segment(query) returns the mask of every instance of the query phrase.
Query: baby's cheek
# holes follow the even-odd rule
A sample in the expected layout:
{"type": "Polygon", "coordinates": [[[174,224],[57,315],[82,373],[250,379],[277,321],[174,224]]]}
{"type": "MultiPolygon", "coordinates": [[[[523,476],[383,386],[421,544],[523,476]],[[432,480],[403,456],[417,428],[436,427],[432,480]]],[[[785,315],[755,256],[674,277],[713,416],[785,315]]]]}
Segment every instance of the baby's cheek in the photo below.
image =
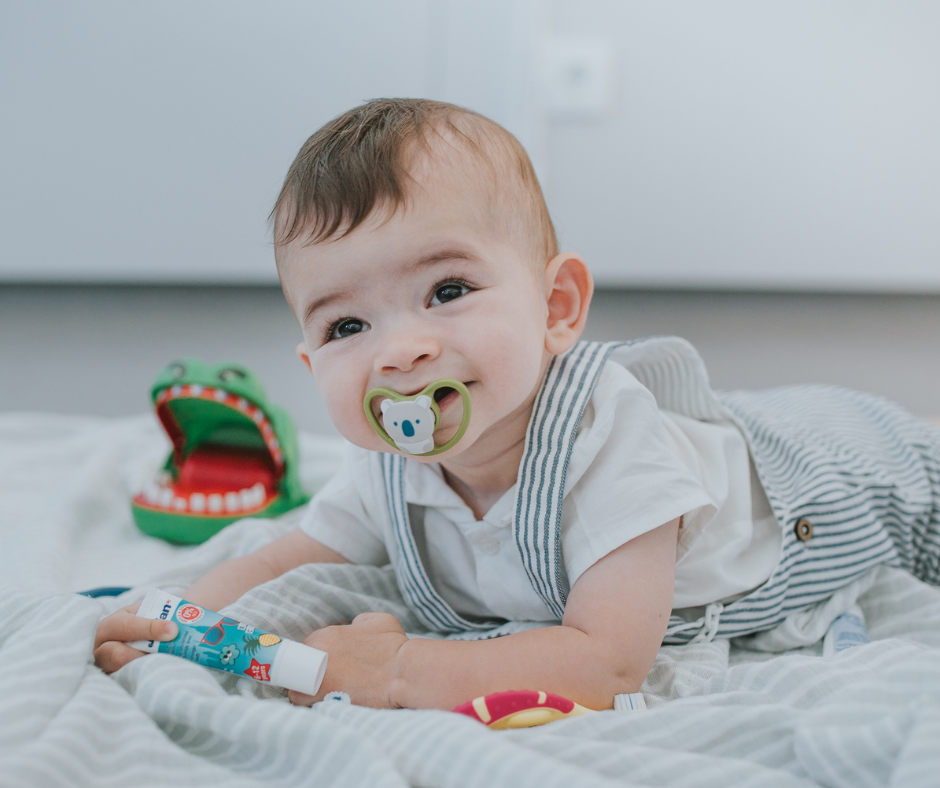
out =
{"type": "Polygon", "coordinates": [[[504,391],[514,397],[527,395],[540,376],[544,350],[543,336],[521,324],[518,331],[496,333],[487,343],[489,354],[490,373],[501,382],[504,391]]]}
{"type": "Polygon", "coordinates": [[[328,412],[332,422],[342,436],[351,442],[364,448],[378,449],[385,445],[380,442],[377,446],[375,441],[379,440],[372,429],[366,417],[359,398],[355,392],[350,392],[345,396],[341,395],[329,398],[325,397],[328,412]]]}
{"type": "Polygon", "coordinates": [[[351,384],[350,376],[330,370],[324,365],[314,364],[314,376],[332,423],[344,438],[357,445],[367,448],[375,448],[371,439],[376,438],[365,416],[362,406],[362,396],[356,386],[351,384]]]}

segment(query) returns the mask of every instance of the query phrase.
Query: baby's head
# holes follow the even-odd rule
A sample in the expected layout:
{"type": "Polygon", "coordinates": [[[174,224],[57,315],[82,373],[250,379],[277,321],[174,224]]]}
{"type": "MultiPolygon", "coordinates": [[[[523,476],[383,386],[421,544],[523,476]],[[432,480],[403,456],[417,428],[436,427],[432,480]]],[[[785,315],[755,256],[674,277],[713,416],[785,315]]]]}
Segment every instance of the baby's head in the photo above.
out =
{"type": "Polygon", "coordinates": [[[378,99],[348,111],[321,128],[306,141],[291,166],[274,209],[276,248],[301,237],[307,244],[325,241],[352,233],[374,210],[387,216],[407,207],[408,203],[420,197],[414,192],[435,175],[446,174],[454,187],[471,191],[479,217],[493,233],[509,236],[528,251],[533,265],[544,265],[558,253],[556,235],[538,181],[527,154],[516,138],[496,123],[472,111],[442,102],[419,99],[378,99]]]}
{"type": "MultiPolygon", "coordinates": [[[[425,100],[389,99],[369,102],[328,123],[306,142],[291,167],[273,213],[276,258],[284,292],[305,336],[297,351],[316,377],[334,423],[345,437],[366,449],[389,450],[368,425],[361,404],[366,391],[381,385],[410,396],[438,378],[455,378],[467,384],[474,409],[468,433],[444,457],[458,455],[474,445],[494,444],[523,428],[551,355],[566,351],[581,333],[591,293],[590,275],[578,255],[559,254],[552,224],[531,163],[517,140],[499,125],[475,113],[447,104],[425,100]]],[[[439,446],[458,430],[462,407],[457,392],[438,392],[442,420],[434,438],[439,446]]]]}

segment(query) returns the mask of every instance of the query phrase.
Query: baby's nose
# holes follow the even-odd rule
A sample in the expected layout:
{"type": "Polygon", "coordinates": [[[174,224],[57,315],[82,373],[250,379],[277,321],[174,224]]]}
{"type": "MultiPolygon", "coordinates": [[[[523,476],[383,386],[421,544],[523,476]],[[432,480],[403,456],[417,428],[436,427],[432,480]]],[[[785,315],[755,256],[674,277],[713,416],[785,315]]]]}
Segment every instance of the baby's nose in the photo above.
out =
{"type": "Polygon", "coordinates": [[[387,373],[396,371],[409,372],[421,363],[432,360],[440,355],[441,349],[440,343],[431,334],[410,330],[401,330],[390,336],[384,344],[375,359],[376,372],[387,373]]]}

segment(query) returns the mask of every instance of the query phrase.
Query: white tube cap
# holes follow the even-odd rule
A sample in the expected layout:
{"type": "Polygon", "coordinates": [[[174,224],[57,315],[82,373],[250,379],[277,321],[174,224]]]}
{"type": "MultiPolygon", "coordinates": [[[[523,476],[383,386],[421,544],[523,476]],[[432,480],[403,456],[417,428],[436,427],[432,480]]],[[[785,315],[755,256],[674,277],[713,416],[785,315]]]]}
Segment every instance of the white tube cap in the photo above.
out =
{"type": "Polygon", "coordinates": [[[285,640],[280,644],[272,666],[271,683],[276,686],[310,695],[316,695],[324,676],[329,655],[325,652],[293,641],[285,640]]]}

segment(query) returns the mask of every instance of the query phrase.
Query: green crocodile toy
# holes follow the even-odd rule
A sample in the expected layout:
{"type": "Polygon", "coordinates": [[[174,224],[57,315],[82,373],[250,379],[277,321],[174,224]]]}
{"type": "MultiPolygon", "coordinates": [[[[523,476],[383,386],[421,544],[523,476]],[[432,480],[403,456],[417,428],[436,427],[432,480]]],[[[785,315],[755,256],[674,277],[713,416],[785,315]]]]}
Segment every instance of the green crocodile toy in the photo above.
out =
{"type": "Polygon", "coordinates": [[[134,520],[142,532],[175,543],[196,544],[204,541],[235,520],[247,517],[279,515],[308,501],[298,480],[298,452],[295,428],[286,411],[268,402],[258,378],[242,365],[231,363],[208,365],[197,359],[187,358],[173,362],[160,372],[150,393],[158,417],[174,447],[158,477],[131,501],[134,520]]]}

